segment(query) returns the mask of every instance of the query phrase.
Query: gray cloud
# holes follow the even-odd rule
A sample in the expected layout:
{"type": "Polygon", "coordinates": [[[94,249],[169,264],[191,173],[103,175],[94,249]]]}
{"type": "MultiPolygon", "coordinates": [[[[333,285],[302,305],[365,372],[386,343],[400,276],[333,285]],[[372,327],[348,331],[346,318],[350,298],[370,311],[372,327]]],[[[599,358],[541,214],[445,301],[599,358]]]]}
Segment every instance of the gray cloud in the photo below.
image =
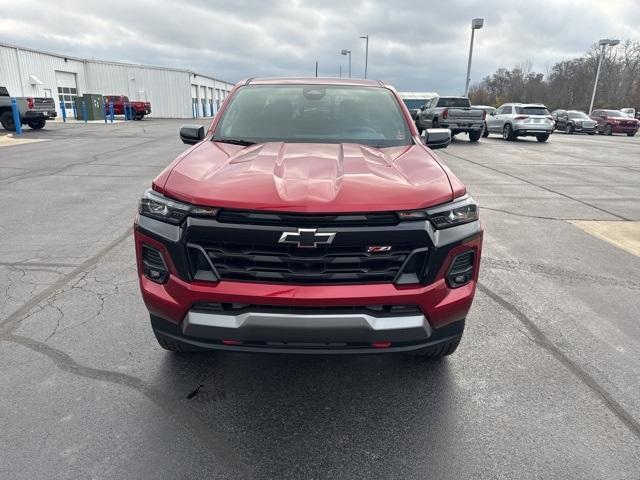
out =
{"type": "Polygon", "coordinates": [[[184,0],[112,0],[108,2],[93,0],[21,0],[17,7],[14,1],[0,0],[0,41],[76,56],[188,68],[234,82],[248,76],[279,75],[312,75],[318,59],[320,75],[337,76],[340,63],[345,76],[347,71],[347,58],[338,54],[342,48],[352,49],[353,76],[362,76],[364,67],[364,42],[358,36],[370,34],[369,76],[389,81],[400,90],[422,90],[457,93],[463,89],[471,17],[485,17],[485,28],[477,33],[472,78],[475,82],[500,67],[510,67],[528,60],[535,70],[544,72],[555,62],[581,54],[600,38],[610,36],[640,40],[640,0],[538,0],[525,2],[497,0],[451,0],[444,2],[410,0],[401,2],[374,0],[348,1],[328,0],[315,2],[300,0],[285,1],[243,0],[228,1],[184,0]]]}

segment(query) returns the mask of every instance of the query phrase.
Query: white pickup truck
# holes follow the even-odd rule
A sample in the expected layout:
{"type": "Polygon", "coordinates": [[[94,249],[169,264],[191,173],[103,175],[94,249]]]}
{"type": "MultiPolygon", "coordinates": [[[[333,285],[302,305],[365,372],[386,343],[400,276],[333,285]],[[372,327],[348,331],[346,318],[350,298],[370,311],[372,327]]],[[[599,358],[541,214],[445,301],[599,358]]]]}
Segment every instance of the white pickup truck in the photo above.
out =
{"type": "Polygon", "coordinates": [[[468,134],[470,142],[477,142],[482,135],[486,113],[483,109],[478,109],[472,108],[468,97],[437,96],[421,107],[416,116],[416,125],[421,134],[426,128],[447,128],[451,130],[452,136],[463,132],[468,134]]]}
{"type": "MultiPolygon", "coordinates": [[[[55,103],[52,98],[36,97],[17,97],[16,101],[19,113],[20,119],[22,125],[26,124],[33,129],[37,130],[44,127],[47,119],[51,119],[56,117],[55,103]]],[[[0,86],[0,123],[5,130],[12,131],[16,130],[10,95],[8,91],[5,87],[0,86]]]]}

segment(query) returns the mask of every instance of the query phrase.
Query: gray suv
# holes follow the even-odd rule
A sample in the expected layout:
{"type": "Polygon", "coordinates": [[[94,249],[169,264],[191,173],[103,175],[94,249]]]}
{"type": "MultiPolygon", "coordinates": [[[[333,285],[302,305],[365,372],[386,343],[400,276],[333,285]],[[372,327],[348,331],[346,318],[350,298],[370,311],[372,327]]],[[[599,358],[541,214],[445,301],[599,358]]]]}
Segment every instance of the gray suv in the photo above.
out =
{"type": "Polygon", "coordinates": [[[535,136],[539,142],[546,142],[554,129],[554,122],[549,112],[545,106],[540,104],[506,103],[500,106],[497,110],[486,117],[487,129],[490,134],[501,134],[504,140],[514,140],[520,136],[535,136]]]}

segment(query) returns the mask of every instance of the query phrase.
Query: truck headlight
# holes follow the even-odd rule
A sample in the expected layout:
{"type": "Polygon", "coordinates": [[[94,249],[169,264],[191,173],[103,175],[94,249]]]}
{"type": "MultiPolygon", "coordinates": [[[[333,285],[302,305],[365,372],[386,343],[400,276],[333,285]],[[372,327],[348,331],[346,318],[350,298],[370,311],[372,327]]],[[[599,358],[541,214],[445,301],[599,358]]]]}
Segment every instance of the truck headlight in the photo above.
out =
{"type": "Polygon", "coordinates": [[[144,193],[139,202],[138,210],[139,214],[176,225],[180,224],[189,215],[194,216],[215,217],[219,209],[211,207],[202,207],[188,204],[172,200],[150,189],[144,193]]]}
{"type": "Polygon", "coordinates": [[[403,212],[398,213],[400,220],[429,220],[436,229],[443,229],[479,220],[479,214],[477,205],[471,197],[467,196],[453,202],[426,210],[403,212]]]}

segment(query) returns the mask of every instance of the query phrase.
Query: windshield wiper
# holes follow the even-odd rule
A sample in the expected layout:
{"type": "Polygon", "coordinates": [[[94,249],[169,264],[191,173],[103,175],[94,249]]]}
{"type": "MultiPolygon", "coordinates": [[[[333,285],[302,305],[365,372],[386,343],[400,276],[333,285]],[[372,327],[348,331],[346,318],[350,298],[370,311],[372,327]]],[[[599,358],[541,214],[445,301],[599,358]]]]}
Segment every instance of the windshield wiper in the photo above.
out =
{"type": "Polygon", "coordinates": [[[232,144],[236,145],[247,146],[253,145],[257,142],[248,141],[250,140],[241,139],[229,138],[225,138],[219,139],[213,138],[213,141],[218,142],[232,144]]]}

